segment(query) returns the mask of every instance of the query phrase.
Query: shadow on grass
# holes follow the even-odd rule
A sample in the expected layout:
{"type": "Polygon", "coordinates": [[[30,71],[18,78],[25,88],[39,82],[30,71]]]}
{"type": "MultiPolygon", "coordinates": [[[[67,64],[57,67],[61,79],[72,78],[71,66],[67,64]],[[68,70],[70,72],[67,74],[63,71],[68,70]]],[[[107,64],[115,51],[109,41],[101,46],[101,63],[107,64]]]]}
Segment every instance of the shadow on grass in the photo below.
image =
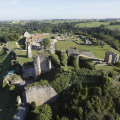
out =
{"type": "Polygon", "coordinates": [[[19,57],[25,57],[26,58],[28,56],[24,55],[16,55],[19,57]]]}

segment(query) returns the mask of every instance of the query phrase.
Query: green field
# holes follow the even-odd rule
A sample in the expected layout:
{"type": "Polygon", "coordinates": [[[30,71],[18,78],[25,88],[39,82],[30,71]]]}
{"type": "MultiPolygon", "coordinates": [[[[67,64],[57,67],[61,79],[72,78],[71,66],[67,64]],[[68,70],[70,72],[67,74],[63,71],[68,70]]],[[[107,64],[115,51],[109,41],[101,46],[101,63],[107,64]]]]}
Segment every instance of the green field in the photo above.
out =
{"type": "Polygon", "coordinates": [[[94,55],[96,58],[104,59],[105,55],[105,53],[109,50],[113,51],[113,52],[117,53],[117,52],[106,46],[103,47],[103,48],[100,46],[93,46],[83,45],[79,45],[72,41],[59,41],[55,43],[55,48],[59,50],[65,50],[69,47],[67,46],[72,47],[77,47],[79,51],[82,50],[91,50],[91,51],[94,55]]]}
{"type": "Polygon", "coordinates": [[[111,30],[119,30],[120,32],[120,25],[111,25],[106,27],[109,28],[111,30]]]}
{"type": "Polygon", "coordinates": [[[82,28],[83,27],[99,27],[101,24],[108,25],[110,24],[107,22],[85,22],[87,23],[82,23],[76,24],[76,27],[82,28]]]}

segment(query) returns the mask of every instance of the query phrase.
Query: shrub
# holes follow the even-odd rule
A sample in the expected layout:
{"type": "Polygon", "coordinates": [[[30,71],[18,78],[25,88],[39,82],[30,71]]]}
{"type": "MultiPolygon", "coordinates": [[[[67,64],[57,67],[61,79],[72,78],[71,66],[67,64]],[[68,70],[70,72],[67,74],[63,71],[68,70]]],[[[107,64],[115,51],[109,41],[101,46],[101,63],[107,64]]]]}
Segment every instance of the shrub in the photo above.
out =
{"type": "Polygon", "coordinates": [[[108,76],[114,79],[118,74],[118,72],[112,70],[112,72],[111,70],[108,74],[108,76]]]}
{"type": "Polygon", "coordinates": [[[80,68],[87,68],[91,70],[94,70],[95,68],[95,66],[89,63],[88,63],[86,58],[80,56],[79,59],[79,64],[80,68]]]}
{"type": "Polygon", "coordinates": [[[51,59],[52,64],[56,67],[60,67],[60,61],[57,55],[56,54],[52,54],[48,57],[51,59]]]}
{"type": "Polygon", "coordinates": [[[4,81],[2,87],[3,88],[5,88],[7,84],[7,81],[4,81]]]}
{"type": "Polygon", "coordinates": [[[57,55],[60,60],[61,58],[61,50],[55,50],[55,54],[57,55]]]}
{"type": "Polygon", "coordinates": [[[36,106],[36,103],[35,102],[31,102],[30,108],[31,110],[35,110],[36,106]]]}
{"type": "Polygon", "coordinates": [[[120,67],[120,62],[115,62],[117,63],[113,63],[114,66],[120,67]]]}
{"type": "Polygon", "coordinates": [[[68,54],[64,53],[62,54],[61,55],[61,65],[66,66],[67,62],[67,55],[68,54]]]}

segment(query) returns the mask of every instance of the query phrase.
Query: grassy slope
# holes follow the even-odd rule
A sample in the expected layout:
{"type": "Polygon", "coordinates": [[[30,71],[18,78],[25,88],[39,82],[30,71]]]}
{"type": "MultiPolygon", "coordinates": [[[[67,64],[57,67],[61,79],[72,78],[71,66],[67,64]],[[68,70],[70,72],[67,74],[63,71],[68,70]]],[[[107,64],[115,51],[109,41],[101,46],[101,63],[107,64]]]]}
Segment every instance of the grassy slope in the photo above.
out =
{"type": "Polygon", "coordinates": [[[8,87],[2,92],[0,92],[0,108],[2,111],[0,114],[0,120],[13,120],[13,118],[17,111],[16,100],[15,96],[10,92],[8,87]]]}
{"type": "Polygon", "coordinates": [[[4,49],[0,50],[0,64],[3,65],[3,69],[2,67],[0,71],[2,71],[0,74],[0,108],[2,111],[0,114],[0,120],[12,120],[12,119],[16,112],[17,108],[15,105],[16,104],[15,100],[16,102],[15,96],[11,94],[8,88],[8,87],[1,92],[3,81],[3,80],[7,73],[7,70],[3,70],[9,68],[11,65],[11,56],[10,54],[6,54],[6,50],[2,50],[4,49]]]}
{"type": "Polygon", "coordinates": [[[56,49],[65,50],[66,50],[68,46],[71,47],[77,47],[79,51],[82,50],[91,50],[91,51],[94,55],[96,58],[104,59],[105,55],[105,51],[106,53],[109,49],[110,50],[116,53],[116,51],[115,51],[110,48],[106,46],[105,45],[103,49],[101,46],[93,46],[83,45],[79,45],[71,41],[59,41],[55,43],[55,45],[56,49]]]}

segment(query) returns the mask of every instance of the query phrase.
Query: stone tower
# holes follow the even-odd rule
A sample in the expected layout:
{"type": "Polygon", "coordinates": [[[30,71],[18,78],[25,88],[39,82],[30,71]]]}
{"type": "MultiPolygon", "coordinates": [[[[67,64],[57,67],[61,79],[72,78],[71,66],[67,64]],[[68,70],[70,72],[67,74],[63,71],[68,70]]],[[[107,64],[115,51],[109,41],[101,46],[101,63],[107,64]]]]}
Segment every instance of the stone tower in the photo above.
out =
{"type": "Polygon", "coordinates": [[[35,73],[34,78],[36,81],[38,77],[41,73],[40,58],[39,56],[34,56],[33,59],[34,67],[35,73]]]}
{"type": "Polygon", "coordinates": [[[30,58],[32,57],[31,45],[28,41],[27,43],[27,57],[30,58]]]}

